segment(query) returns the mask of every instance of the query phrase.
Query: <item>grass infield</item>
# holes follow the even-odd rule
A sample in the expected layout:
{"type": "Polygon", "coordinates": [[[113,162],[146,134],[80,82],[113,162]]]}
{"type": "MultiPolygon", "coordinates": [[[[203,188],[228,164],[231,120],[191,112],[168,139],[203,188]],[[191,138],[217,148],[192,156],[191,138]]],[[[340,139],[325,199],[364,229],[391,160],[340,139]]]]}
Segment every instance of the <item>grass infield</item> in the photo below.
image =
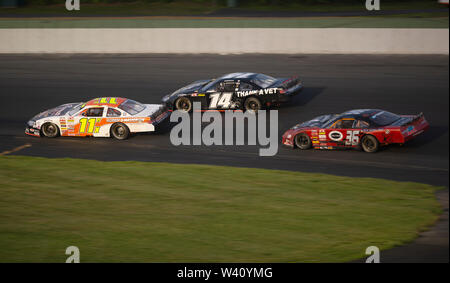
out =
{"type": "Polygon", "coordinates": [[[409,242],[436,220],[441,210],[434,194],[438,187],[416,183],[284,171],[216,166],[137,162],[107,162],[73,159],[54,159],[14,156],[1,156],[0,161],[0,262],[65,262],[65,248],[72,245],[79,247],[82,262],[345,262],[364,257],[365,248],[373,245],[386,249],[409,242]]]}

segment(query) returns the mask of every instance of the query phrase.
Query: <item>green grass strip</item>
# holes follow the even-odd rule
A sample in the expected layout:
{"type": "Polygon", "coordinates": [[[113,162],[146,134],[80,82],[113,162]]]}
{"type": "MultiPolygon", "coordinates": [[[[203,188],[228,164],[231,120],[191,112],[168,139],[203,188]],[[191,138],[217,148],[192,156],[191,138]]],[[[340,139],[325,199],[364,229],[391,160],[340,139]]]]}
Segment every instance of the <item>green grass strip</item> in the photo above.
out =
{"type": "Polygon", "coordinates": [[[33,157],[5,156],[0,158],[0,262],[65,262],[65,248],[74,244],[80,248],[81,262],[345,262],[364,257],[365,248],[373,245],[386,249],[409,242],[436,220],[441,209],[433,194],[439,187],[416,183],[284,171],[216,166],[137,162],[107,162],[73,159],[50,159],[33,157]]]}

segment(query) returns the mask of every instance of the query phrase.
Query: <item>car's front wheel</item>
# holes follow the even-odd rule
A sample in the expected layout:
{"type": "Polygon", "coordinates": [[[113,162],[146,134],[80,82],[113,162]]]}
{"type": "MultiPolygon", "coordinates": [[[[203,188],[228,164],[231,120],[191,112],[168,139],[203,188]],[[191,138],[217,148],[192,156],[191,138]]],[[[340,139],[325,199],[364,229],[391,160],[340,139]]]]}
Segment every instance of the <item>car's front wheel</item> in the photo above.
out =
{"type": "Polygon", "coordinates": [[[311,148],[312,144],[310,137],[305,133],[301,133],[295,136],[295,145],[300,149],[305,150],[311,148]]]}
{"type": "Polygon", "coordinates": [[[50,138],[54,138],[58,136],[59,134],[59,129],[57,125],[53,123],[48,122],[44,124],[43,124],[41,128],[41,131],[44,136],[50,138]]]}
{"type": "Polygon", "coordinates": [[[192,109],[192,103],[190,99],[186,97],[182,97],[177,100],[176,99],[175,106],[176,110],[184,111],[186,112],[190,112],[192,109]]]}
{"type": "Polygon", "coordinates": [[[130,132],[128,128],[125,124],[121,123],[115,123],[111,128],[111,133],[114,138],[121,140],[127,139],[129,136],[130,132]]]}
{"type": "Polygon", "coordinates": [[[363,137],[361,141],[361,146],[364,151],[369,153],[373,153],[378,151],[379,149],[379,143],[376,137],[375,137],[371,135],[367,135],[363,137]]]}

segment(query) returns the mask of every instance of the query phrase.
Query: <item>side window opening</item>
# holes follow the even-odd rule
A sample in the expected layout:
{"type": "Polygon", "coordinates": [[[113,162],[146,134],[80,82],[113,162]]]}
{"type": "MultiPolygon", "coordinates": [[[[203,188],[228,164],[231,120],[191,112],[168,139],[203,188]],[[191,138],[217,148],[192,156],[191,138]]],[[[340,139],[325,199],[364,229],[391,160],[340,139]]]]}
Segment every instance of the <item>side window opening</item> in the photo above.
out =
{"type": "Polygon", "coordinates": [[[253,85],[250,84],[245,82],[241,82],[239,86],[239,90],[242,91],[252,90],[254,89],[253,85]]]}
{"type": "Polygon", "coordinates": [[[222,92],[234,92],[236,90],[237,86],[236,82],[232,81],[224,81],[222,82],[221,82],[217,91],[222,92]]]}
{"type": "Polygon", "coordinates": [[[107,113],[107,117],[119,117],[121,116],[121,112],[113,108],[108,108],[107,113]]]}
{"type": "Polygon", "coordinates": [[[220,86],[220,83],[216,82],[216,83],[209,87],[206,91],[207,92],[216,92],[220,86]]]}
{"type": "Polygon", "coordinates": [[[346,129],[353,128],[353,125],[355,121],[354,119],[342,119],[338,121],[332,126],[332,128],[339,129],[346,129]]]}
{"type": "Polygon", "coordinates": [[[101,117],[103,116],[103,112],[104,108],[102,107],[93,107],[95,108],[91,108],[87,109],[86,114],[87,117],[101,117]]]}
{"type": "Polygon", "coordinates": [[[367,121],[359,120],[355,120],[354,125],[353,123],[353,128],[369,128],[369,123],[365,122],[367,121]]]}

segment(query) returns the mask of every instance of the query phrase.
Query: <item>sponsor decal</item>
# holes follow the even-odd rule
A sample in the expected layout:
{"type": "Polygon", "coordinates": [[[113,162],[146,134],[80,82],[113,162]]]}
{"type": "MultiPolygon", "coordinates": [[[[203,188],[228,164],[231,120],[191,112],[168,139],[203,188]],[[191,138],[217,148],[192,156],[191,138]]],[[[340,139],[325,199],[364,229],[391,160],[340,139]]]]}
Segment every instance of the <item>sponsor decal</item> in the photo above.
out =
{"type": "Polygon", "coordinates": [[[326,140],[326,135],[322,134],[320,136],[319,134],[319,139],[322,140],[326,140]]]}
{"type": "MultiPolygon", "coordinates": [[[[117,104],[117,102],[116,97],[104,97],[100,98],[97,98],[93,100],[92,105],[99,104],[113,104],[113,105],[117,104]]],[[[83,108],[85,105],[84,103],[83,108]]]]}
{"type": "Polygon", "coordinates": [[[331,131],[329,134],[329,138],[334,141],[341,141],[343,138],[343,134],[341,132],[337,131],[331,131]]]}
{"type": "Polygon", "coordinates": [[[137,122],[144,122],[144,119],[146,118],[107,118],[106,121],[107,123],[120,122],[126,122],[130,123],[137,122]]]}
{"type": "Polygon", "coordinates": [[[409,126],[407,129],[402,132],[402,134],[408,134],[415,130],[415,127],[413,126],[409,126]]]}
{"type": "Polygon", "coordinates": [[[264,89],[256,90],[238,91],[236,96],[241,97],[245,97],[251,95],[261,95],[276,94],[278,89],[279,88],[268,88],[264,89]]]}
{"type": "Polygon", "coordinates": [[[67,129],[66,120],[64,118],[60,118],[60,122],[61,130],[64,131],[67,129]]]}

